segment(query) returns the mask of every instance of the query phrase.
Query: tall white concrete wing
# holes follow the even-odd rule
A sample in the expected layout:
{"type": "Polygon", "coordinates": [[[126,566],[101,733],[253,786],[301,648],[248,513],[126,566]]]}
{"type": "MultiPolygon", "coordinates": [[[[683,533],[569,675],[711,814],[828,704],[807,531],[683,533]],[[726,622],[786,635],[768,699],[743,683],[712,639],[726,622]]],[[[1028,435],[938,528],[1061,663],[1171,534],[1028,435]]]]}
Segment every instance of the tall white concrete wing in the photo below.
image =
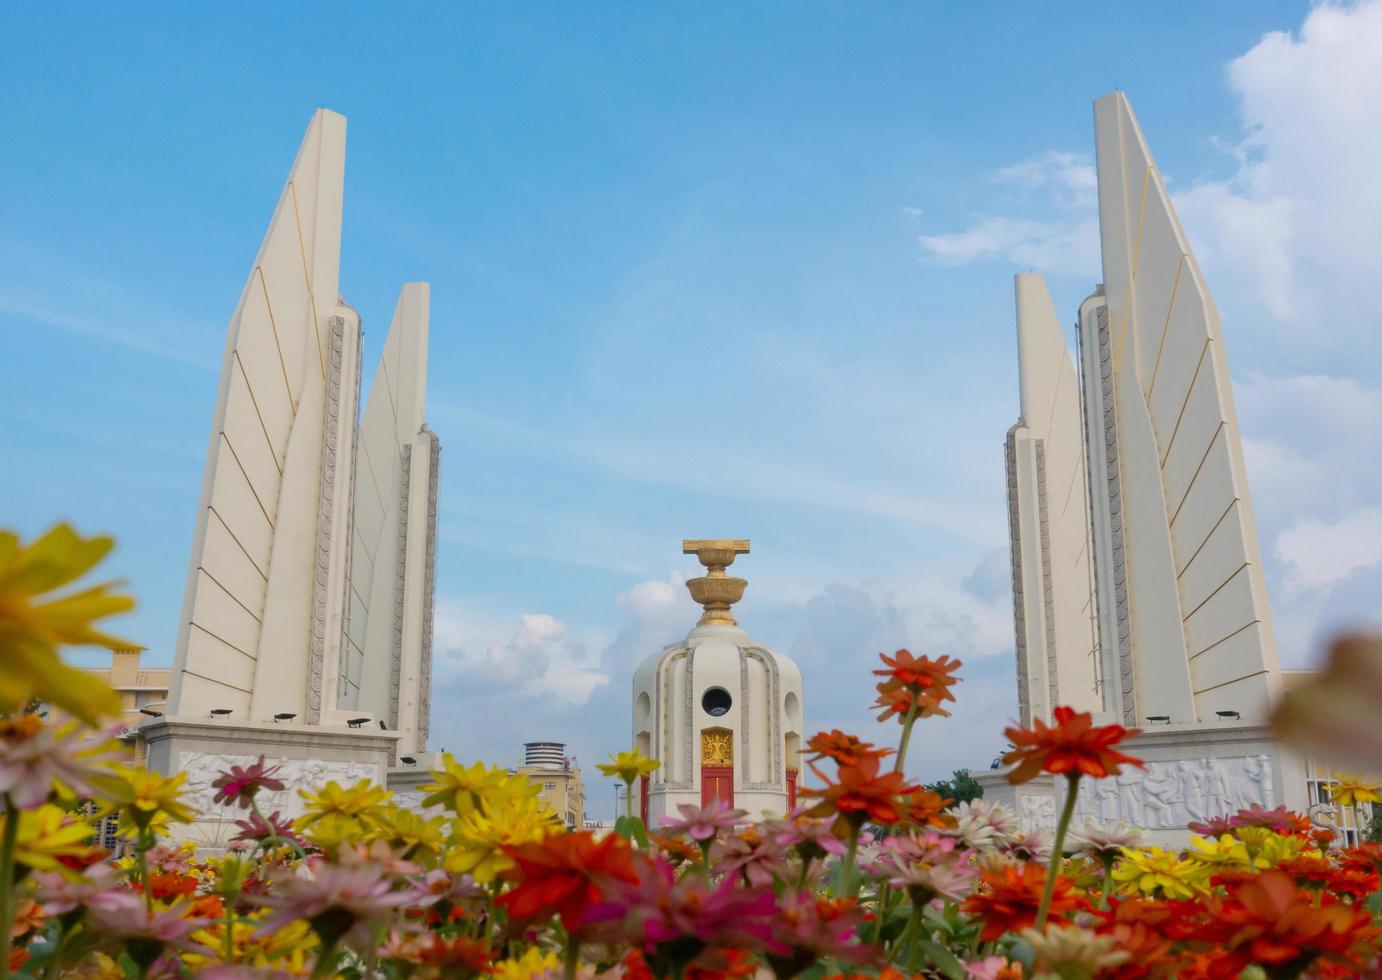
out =
{"type": "MultiPolygon", "coordinates": [[[[1116,92],[1094,103],[1108,368],[1112,378],[1111,408],[1117,435],[1117,458],[1126,587],[1138,600],[1129,627],[1135,667],[1135,705],[1139,721],[1150,715],[1169,715],[1174,723],[1213,719],[1215,710],[1237,710],[1244,721],[1261,722],[1279,683],[1277,656],[1218,315],[1173,209],[1163,181],[1125,97],[1116,92]]],[[[1100,541],[1101,557],[1112,564],[1110,541],[1100,541]]]]}
{"type": "Polygon", "coordinates": [[[429,310],[429,286],[423,282],[404,285],[383,348],[360,425],[355,467],[347,627],[343,645],[338,697],[342,710],[366,710],[403,735],[400,751],[421,751],[427,738],[439,444],[425,423],[429,310]]]}
{"type": "Polygon", "coordinates": [[[353,387],[339,385],[340,376],[353,377],[358,320],[337,302],[345,146],[345,118],[321,109],[313,117],[229,325],[175,657],[170,699],[173,712],[197,716],[218,708],[230,709],[234,717],[264,719],[279,711],[311,714],[312,684],[298,648],[315,644],[318,682],[326,618],[333,615],[328,597],[334,581],[344,586],[344,552],[333,558],[329,549],[332,521],[343,513],[346,495],[332,495],[334,456],[339,448],[348,452],[355,409],[353,387]],[[267,636],[292,638],[294,650],[260,642],[267,636]],[[341,434],[334,427],[338,416],[348,420],[341,434]]]}
{"type": "Polygon", "coordinates": [[[1046,720],[1057,703],[1095,712],[1103,709],[1093,589],[1090,567],[1088,500],[1078,377],[1047,288],[1040,275],[1020,274],[1015,282],[1022,417],[1009,431],[1007,443],[1008,492],[1020,706],[1026,725],[1035,717],[1046,720]]]}

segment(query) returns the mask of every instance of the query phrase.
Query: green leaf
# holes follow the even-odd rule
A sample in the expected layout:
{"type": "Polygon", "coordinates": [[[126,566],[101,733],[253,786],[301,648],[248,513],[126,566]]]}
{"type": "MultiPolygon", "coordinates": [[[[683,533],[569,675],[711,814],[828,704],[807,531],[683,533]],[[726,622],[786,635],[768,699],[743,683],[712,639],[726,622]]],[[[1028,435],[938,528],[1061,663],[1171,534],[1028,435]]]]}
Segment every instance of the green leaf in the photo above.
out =
{"type": "Polygon", "coordinates": [[[932,963],[943,975],[951,980],[964,980],[965,972],[963,964],[949,949],[933,941],[927,940],[920,940],[917,945],[931,959],[932,963]]]}

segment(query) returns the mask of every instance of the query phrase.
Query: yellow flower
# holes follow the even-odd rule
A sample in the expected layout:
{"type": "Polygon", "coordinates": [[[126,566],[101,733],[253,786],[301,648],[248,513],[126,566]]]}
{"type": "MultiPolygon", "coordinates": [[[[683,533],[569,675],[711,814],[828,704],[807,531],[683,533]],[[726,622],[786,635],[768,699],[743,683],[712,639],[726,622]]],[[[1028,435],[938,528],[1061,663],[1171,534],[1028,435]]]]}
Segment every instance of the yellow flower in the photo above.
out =
{"type": "Polygon", "coordinates": [[[661,762],[644,756],[636,747],[630,751],[618,753],[610,756],[612,764],[596,764],[599,771],[606,776],[615,776],[630,785],[641,776],[650,774],[660,768],[661,762]]]}
{"type": "Polygon", "coordinates": [[[324,819],[334,816],[368,820],[374,816],[374,811],[392,799],[393,793],[366,780],[362,780],[352,787],[346,788],[332,780],[319,790],[315,791],[305,789],[298,792],[307,803],[304,814],[300,819],[300,826],[306,827],[324,819]]]}
{"type": "Polygon", "coordinates": [[[46,803],[35,810],[13,811],[0,818],[0,828],[18,812],[19,818],[16,841],[15,860],[19,865],[36,870],[64,870],[65,866],[57,859],[64,857],[85,857],[95,850],[90,843],[96,831],[92,825],[60,807],[46,803]]]}
{"type": "Polygon", "coordinates": [[[0,711],[12,713],[34,699],[45,701],[94,725],[102,715],[119,714],[120,700],[108,684],[92,674],[64,665],[57,649],[63,645],[131,646],[129,642],[98,631],[92,625],[97,620],[134,609],[133,598],[109,592],[118,582],[106,582],[60,596],[51,594],[85,575],[110,551],[114,542],[110,537],[82,538],[68,525],[61,523],[25,546],[13,532],[0,531],[0,658],[5,664],[0,676],[0,711]]]}
{"type": "Polygon", "coordinates": [[[550,812],[533,798],[519,797],[501,798],[486,801],[486,812],[474,811],[453,821],[452,837],[442,860],[443,869],[453,874],[469,874],[479,883],[488,884],[515,864],[503,848],[539,841],[553,832],[554,828],[548,818],[550,812]]]}
{"type": "Polygon", "coordinates": [[[530,946],[521,957],[514,959],[507,959],[494,964],[491,975],[499,980],[527,980],[540,975],[554,973],[561,968],[561,959],[553,952],[544,952],[536,946],[530,946]]]}
{"type": "MultiPolygon", "coordinates": [[[[319,943],[306,920],[296,920],[267,933],[260,933],[258,923],[241,919],[232,925],[232,942],[236,962],[260,971],[306,975],[310,970],[314,951],[319,943]]],[[[185,952],[180,959],[195,972],[223,963],[220,953],[224,948],[224,920],[219,920],[189,934],[189,939],[207,949],[207,953],[185,952]]]]}
{"type": "Polygon", "coordinates": [[[123,767],[109,774],[96,777],[94,781],[104,793],[104,813],[119,812],[122,822],[128,820],[136,830],[162,829],[170,821],[189,823],[196,819],[196,811],[181,801],[182,785],[186,778],[184,771],[167,778],[156,771],[123,767]]]}
{"type": "Polygon", "coordinates": [[[433,771],[434,782],[419,787],[428,794],[422,801],[423,808],[441,804],[460,817],[485,808],[485,803],[500,797],[536,797],[539,788],[525,777],[509,773],[503,769],[478,762],[469,767],[462,766],[449,754],[442,754],[442,769],[433,771]]]}
{"type": "MultiPolygon", "coordinates": [[[[1297,837],[1267,831],[1266,835],[1259,840],[1255,846],[1250,845],[1249,850],[1255,854],[1257,867],[1274,867],[1280,863],[1300,857],[1322,857],[1321,853],[1310,846],[1310,842],[1297,837]]],[[[1240,838],[1243,831],[1255,828],[1240,828],[1240,838]]]]}
{"type": "MultiPolygon", "coordinates": [[[[1246,870],[1255,865],[1246,845],[1229,834],[1225,834],[1218,838],[1192,837],[1186,856],[1188,860],[1216,872],[1223,869],[1246,870]]],[[[1265,867],[1265,863],[1258,863],[1257,867],[1265,867]]]]}
{"type": "Polygon", "coordinates": [[[1202,889],[1200,882],[1204,873],[1195,864],[1157,846],[1151,846],[1141,849],[1124,848],[1113,870],[1113,877],[1121,892],[1161,896],[1167,898],[1189,899],[1202,889]]]}
{"type": "Polygon", "coordinates": [[[375,817],[375,827],[367,835],[368,841],[383,840],[406,860],[413,861],[428,869],[437,867],[438,859],[446,845],[445,817],[439,816],[427,818],[413,811],[394,806],[380,808],[375,817]]]}
{"type": "Polygon", "coordinates": [[[1382,785],[1376,781],[1366,780],[1361,777],[1337,774],[1328,786],[1328,791],[1333,802],[1343,806],[1351,807],[1361,803],[1382,803],[1382,785]]]}

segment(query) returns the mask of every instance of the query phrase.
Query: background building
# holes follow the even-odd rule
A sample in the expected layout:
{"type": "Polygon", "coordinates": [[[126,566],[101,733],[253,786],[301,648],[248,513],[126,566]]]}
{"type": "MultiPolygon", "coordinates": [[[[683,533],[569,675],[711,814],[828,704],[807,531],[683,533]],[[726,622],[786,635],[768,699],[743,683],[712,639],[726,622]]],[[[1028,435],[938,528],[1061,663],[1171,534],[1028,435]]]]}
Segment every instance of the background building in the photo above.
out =
{"type": "Polygon", "coordinates": [[[580,770],[574,758],[566,755],[566,745],[560,742],[541,741],[525,743],[525,762],[514,771],[526,777],[539,787],[539,798],[560,817],[568,829],[581,829],[585,824],[584,788],[580,770]]]}
{"type": "Polygon", "coordinates": [[[145,647],[113,648],[110,667],[83,668],[108,683],[120,697],[122,712],[121,719],[130,728],[151,717],[140,709],[147,709],[151,712],[166,713],[171,671],[169,667],[141,667],[141,658],[145,647]]]}

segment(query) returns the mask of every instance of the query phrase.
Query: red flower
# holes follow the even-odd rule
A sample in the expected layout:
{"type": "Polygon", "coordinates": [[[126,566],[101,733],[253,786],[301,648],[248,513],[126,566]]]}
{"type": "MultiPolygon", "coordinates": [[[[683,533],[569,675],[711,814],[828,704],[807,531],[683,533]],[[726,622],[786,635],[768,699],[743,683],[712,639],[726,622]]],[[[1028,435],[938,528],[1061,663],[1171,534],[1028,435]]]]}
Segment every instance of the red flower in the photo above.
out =
{"type": "Polygon", "coordinates": [[[637,881],[628,844],[621,836],[611,834],[598,841],[591,832],[579,831],[549,837],[539,842],[504,848],[506,852],[517,864],[509,876],[519,884],[496,901],[508,909],[511,921],[519,926],[557,913],[568,932],[578,927],[586,909],[603,899],[602,884],[615,880],[633,883],[637,881]]]}
{"type": "Polygon", "coordinates": [[[1382,931],[1371,924],[1371,916],[1365,910],[1324,897],[1317,905],[1310,892],[1300,889],[1287,873],[1269,869],[1253,880],[1234,888],[1230,897],[1213,903],[1204,938],[1232,951],[1238,971],[1253,963],[1270,967],[1287,965],[1297,975],[1320,957],[1350,966],[1360,965],[1351,952],[1355,946],[1376,941],[1382,931]]]}
{"type": "Polygon", "coordinates": [[[821,800],[808,812],[812,816],[828,816],[837,813],[856,827],[869,820],[888,825],[897,823],[902,817],[898,798],[912,789],[905,785],[905,776],[897,771],[879,775],[880,762],[877,757],[866,757],[855,763],[841,765],[838,770],[839,783],[832,783],[813,766],[813,770],[826,784],[823,789],[806,789],[800,794],[804,797],[815,797],[821,800]]]}
{"type": "MultiPolygon", "coordinates": [[[[1037,913],[1045,886],[1047,869],[1033,862],[1026,862],[1019,868],[1006,866],[994,871],[982,871],[979,889],[964,902],[963,912],[982,918],[984,924],[981,936],[982,941],[995,940],[1005,933],[1034,926],[1037,913]]],[[[1058,916],[1075,908],[1079,902],[1072,892],[1072,881],[1058,875],[1050,907],[1050,915],[1058,916]]]]}
{"type": "Polygon", "coordinates": [[[807,758],[807,762],[818,761],[827,757],[842,765],[856,763],[862,759],[870,757],[882,758],[893,753],[892,749],[877,749],[873,743],[865,742],[855,736],[836,729],[829,732],[820,732],[808,739],[807,748],[816,754],[807,758]]]}
{"type": "Polygon", "coordinates": [[[1003,757],[1004,764],[1016,764],[1016,768],[1008,774],[1009,783],[1018,784],[1028,781],[1043,771],[1059,774],[1082,774],[1097,778],[1117,774],[1124,764],[1143,766],[1142,761],[1112,749],[1114,745],[1139,732],[1115,724],[1095,727],[1090,712],[1077,712],[1066,706],[1058,706],[1052,711],[1056,724],[1050,727],[1038,718],[1031,730],[1011,726],[1004,731],[1015,748],[1003,757]]]}

